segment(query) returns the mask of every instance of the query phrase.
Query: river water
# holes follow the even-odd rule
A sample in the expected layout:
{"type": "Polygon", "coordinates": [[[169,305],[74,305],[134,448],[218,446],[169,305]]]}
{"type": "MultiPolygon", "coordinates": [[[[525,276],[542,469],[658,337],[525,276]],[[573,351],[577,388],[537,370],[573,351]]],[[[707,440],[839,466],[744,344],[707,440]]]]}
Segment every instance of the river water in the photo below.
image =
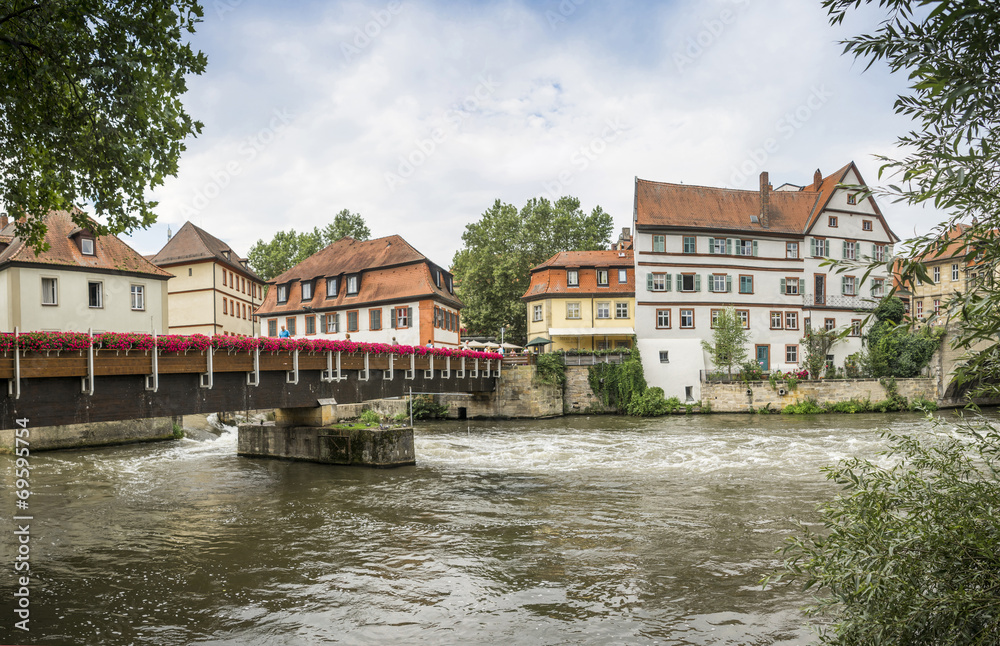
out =
{"type": "MultiPolygon", "coordinates": [[[[710,415],[641,420],[602,416],[532,421],[421,422],[415,434],[418,465],[389,471],[237,457],[235,429],[216,438],[32,455],[30,633],[13,629],[14,521],[0,522],[0,642],[23,644],[154,645],[485,644],[805,644],[811,639],[801,607],[810,600],[797,584],[762,590],[760,580],[779,562],[774,552],[795,529],[795,519],[816,523],[815,506],[837,492],[818,470],[849,455],[872,456],[885,445],[877,430],[930,432],[930,424],[917,414],[810,417],[710,415]]],[[[13,458],[0,455],[4,510],[13,511],[13,458]]]]}

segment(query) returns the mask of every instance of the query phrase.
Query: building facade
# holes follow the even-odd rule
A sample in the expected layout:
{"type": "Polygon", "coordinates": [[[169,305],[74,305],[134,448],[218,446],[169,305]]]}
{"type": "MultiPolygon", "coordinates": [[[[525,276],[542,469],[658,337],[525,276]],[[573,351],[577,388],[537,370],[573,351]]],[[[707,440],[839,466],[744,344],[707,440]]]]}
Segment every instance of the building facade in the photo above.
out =
{"type": "Polygon", "coordinates": [[[293,336],[341,339],[363,342],[408,345],[426,345],[430,343],[440,347],[458,347],[460,340],[460,312],[462,304],[455,294],[452,274],[434,264],[398,235],[366,241],[342,238],[272,280],[264,301],[257,313],[263,324],[262,336],[279,336],[284,328],[293,336]]]}
{"type": "Polygon", "coordinates": [[[631,347],[635,329],[635,273],[632,249],[624,248],[601,251],[561,252],[531,270],[531,282],[522,299],[527,306],[527,335],[529,340],[540,337],[553,341],[547,350],[595,350],[631,347]]]}
{"type": "Polygon", "coordinates": [[[168,328],[167,285],[170,274],[156,267],[115,236],[96,236],[92,230],[76,226],[69,212],[51,212],[45,219],[47,230],[44,240],[50,248],[37,255],[14,235],[14,223],[0,217],[0,332],[52,331],[165,333],[168,328]]]}
{"type": "Polygon", "coordinates": [[[158,253],[150,257],[151,262],[172,275],[167,285],[170,326],[170,333],[187,334],[259,336],[260,324],[253,314],[263,301],[265,282],[249,269],[247,261],[239,256],[229,245],[187,221],[158,253]]]}
{"type": "Polygon", "coordinates": [[[950,299],[958,292],[964,293],[975,287],[976,280],[984,269],[973,260],[967,259],[968,247],[960,241],[948,243],[948,239],[958,239],[968,229],[967,225],[959,224],[946,233],[940,247],[941,251],[940,255],[928,254],[920,259],[931,281],[924,281],[916,278],[906,284],[909,290],[907,312],[915,324],[945,325],[949,317],[947,311],[950,299]]]}
{"type": "Polygon", "coordinates": [[[806,350],[801,340],[811,328],[846,331],[847,336],[833,345],[826,361],[840,367],[848,356],[861,350],[862,320],[889,288],[891,277],[884,269],[866,276],[863,264],[872,259],[889,260],[897,237],[888,227],[876,202],[859,188],[842,188],[837,185],[865,186],[853,162],[824,178],[817,169],[812,184],[802,187],[786,184],[777,191],[771,188],[766,172],[761,174],[759,191],[749,191],[635,180],[636,333],[648,383],[684,400],[700,400],[701,381],[719,368],[711,365],[701,341],[712,342],[713,321],[721,310],[733,306],[749,334],[748,354],[767,371],[800,370],[806,350]],[[846,262],[840,267],[829,266],[831,259],[846,262]]]}

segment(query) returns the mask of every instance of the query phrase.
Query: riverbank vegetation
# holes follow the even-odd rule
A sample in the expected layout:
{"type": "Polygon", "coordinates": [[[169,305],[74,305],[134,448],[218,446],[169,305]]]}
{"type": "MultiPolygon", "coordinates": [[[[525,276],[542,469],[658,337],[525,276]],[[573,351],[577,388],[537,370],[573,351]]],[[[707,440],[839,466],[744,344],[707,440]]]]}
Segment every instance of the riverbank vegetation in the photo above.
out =
{"type": "Polygon", "coordinates": [[[677,397],[665,398],[663,389],[656,387],[649,387],[645,379],[639,352],[634,341],[632,348],[623,363],[599,363],[588,368],[588,378],[591,389],[604,405],[615,407],[619,412],[635,417],[649,417],[660,416],[672,413],[682,408],[691,413],[693,406],[683,406],[677,397]]]}

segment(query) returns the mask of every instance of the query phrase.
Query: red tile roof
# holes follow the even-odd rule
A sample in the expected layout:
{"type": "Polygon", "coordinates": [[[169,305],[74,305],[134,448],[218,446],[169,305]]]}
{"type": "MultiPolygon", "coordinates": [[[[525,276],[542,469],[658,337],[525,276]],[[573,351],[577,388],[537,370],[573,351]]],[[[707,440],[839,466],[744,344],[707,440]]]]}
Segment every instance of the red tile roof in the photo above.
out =
{"type": "Polygon", "coordinates": [[[229,245],[188,221],[177,231],[157,254],[147,258],[160,267],[187,263],[203,260],[213,260],[236,270],[254,280],[264,282],[248,267],[243,265],[243,260],[229,245]]]}
{"type": "Polygon", "coordinates": [[[604,250],[602,251],[574,251],[558,253],[531,270],[531,282],[521,300],[529,301],[550,296],[571,294],[585,296],[595,295],[634,296],[635,290],[633,259],[633,251],[604,250]],[[579,269],[579,285],[571,288],[566,285],[566,269],[579,269]],[[596,272],[598,268],[609,269],[608,286],[598,286],[596,272]],[[616,269],[627,269],[627,282],[623,284],[618,283],[616,269]]]}
{"type": "Polygon", "coordinates": [[[44,240],[49,245],[49,249],[37,255],[19,238],[13,236],[14,222],[9,223],[0,233],[0,238],[11,238],[10,245],[0,253],[0,267],[10,263],[25,263],[72,267],[82,267],[94,270],[116,271],[167,278],[173,275],[157,267],[115,236],[102,236],[95,239],[95,255],[84,255],[73,236],[83,231],[73,221],[69,211],[52,211],[44,218],[47,229],[44,240]]]}

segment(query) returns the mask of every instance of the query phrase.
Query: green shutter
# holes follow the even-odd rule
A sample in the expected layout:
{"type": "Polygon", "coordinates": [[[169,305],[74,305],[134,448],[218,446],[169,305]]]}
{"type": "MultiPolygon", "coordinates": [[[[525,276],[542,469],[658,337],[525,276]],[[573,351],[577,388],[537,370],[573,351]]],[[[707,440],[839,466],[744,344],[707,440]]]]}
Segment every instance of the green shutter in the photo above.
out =
{"type": "Polygon", "coordinates": [[[847,241],[842,241],[842,258],[844,259],[848,259],[847,248],[848,250],[848,245],[847,241]]]}
{"type": "Polygon", "coordinates": [[[815,238],[811,238],[810,241],[810,256],[814,257],[817,255],[816,252],[816,242],[817,242],[815,238]]]}
{"type": "Polygon", "coordinates": [[[677,291],[682,291],[683,287],[682,276],[681,274],[677,274],[676,277],[677,291]]]}
{"type": "Polygon", "coordinates": [[[653,291],[653,274],[651,273],[647,273],[647,291],[653,291]]]}
{"type": "Polygon", "coordinates": [[[733,244],[733,239],[727,238],[726,241],[726,254],[728,255],[732,255],[733,251],[732,252],[733,244]]]}
{"type": "Polygon", "coordinates": [[[710,237],[708,240],[709,249],[709,253],[715,253],[715,239],[710,237]]]}
{"type": "Polygon", "coordinates": [[[671,291],[672,285],[671,286],[672,281],[672,279],[671,281],[672,275],[666,272],[665,277],[665,291],[671,291]]]}
{"type": "Polygon", "coordinates": [[[847,277],[845,276],[843,277],[842,278],[842,295],[848,295],[847,288],[847,277]]]}
{"type": "Polygon", "coordinates": [[[805,279],[800,278],[799,281],[799,293],[800,295],[804,295],[805,291],[805,279]]]}
{"type": "Polygon", "coordinates": [[[830,255],[830,241],[828,240],[824,240],[823,243],[824,251],[823,256],[825,257],[829,257],[830,255]]]}
{"type": "Polygon", "coordinates": [[[754,257],[758,256],[758,243],[756,240],[752,241],[752,254],[754,257]]]}
{"type": "Polygon", "coordinates": [[[728,274],[726,277],[726,291],[727,293],[732,292],[732,277],[728,274]]]}
{"type": "Polygon", "coordinates": [[[699,292],[701,291],[701,278],[700,274],[695,274],[694,281],[695,285],[693,286],[695,287],[694,291],[699,292]]]}
{"type": "Polygon", "coordinates": [[[780,282],[780,293],[782,294],[786,294],[787,292],[787,286],[786,279],[781,277],[780,282]]]}

